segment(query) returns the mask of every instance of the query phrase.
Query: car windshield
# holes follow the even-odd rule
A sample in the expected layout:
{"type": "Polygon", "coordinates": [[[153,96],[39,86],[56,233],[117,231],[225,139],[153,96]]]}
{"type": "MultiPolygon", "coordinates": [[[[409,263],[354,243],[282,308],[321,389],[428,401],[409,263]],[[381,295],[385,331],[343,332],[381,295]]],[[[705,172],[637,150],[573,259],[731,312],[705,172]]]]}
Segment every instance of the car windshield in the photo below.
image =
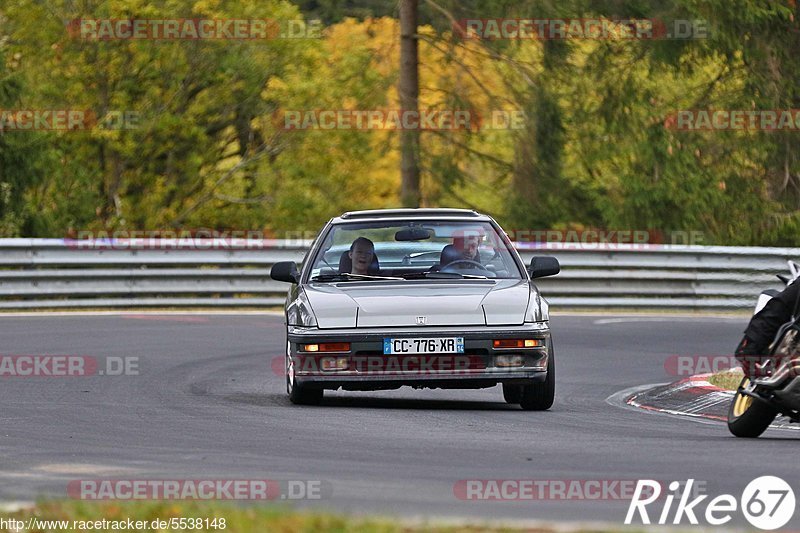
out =
{"type": "Polygon", "coordinates": [[[511,251],[492,225],[487,222],[432,221],[416,220],[412,222],[354,222],[333,225],[313,258],[309,280],[319,282],[360,281],[395,279],[428,279],[435,280],[458,279],[521,279],[522,275],[511,251]]]}

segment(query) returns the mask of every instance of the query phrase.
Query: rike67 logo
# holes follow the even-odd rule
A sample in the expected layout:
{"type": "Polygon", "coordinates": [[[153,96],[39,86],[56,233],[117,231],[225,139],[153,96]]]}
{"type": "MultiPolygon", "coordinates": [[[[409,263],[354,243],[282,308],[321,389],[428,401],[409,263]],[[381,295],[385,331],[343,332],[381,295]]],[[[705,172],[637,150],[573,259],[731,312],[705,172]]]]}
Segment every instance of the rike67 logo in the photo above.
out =
{"type": "Polygon", "coordinates": [[[792,518],[795,508],[795,495],[789,484],[781,478],[774,476],[763,476],[753,480],[746,486],[739,499],[729,494],[722,494],[706,502],[708,495],[693,496],[694,479],[689,479],[684,483],[674,481],[669,484],[669,491],[663,499],[663,506],[658,514],[658,506],[662,500],[662,484],[653,480],[639,480],[625,519],[626,526],[632,524],[637,515],[642,524],[651,524],[651,516],[648,511],[657,513],[652,518],[659,525],[688,523],[694,525],[699,525],[698,516],[704,519],[705,523],[714,526],[724,525],[731,521],[736,512],[741,512],[751,525],[762,530],[774,530],[784,526],[792,518]],[[673,502],[678,499],[673,511],[673,502]]]}

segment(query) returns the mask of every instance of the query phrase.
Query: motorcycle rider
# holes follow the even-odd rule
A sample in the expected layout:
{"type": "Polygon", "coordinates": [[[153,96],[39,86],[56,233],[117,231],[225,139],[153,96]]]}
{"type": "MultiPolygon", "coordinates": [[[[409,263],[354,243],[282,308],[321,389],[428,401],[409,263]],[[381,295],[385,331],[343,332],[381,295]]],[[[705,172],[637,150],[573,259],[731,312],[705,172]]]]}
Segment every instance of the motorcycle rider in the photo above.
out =
{"type": "Polygon", "coordinates": [[[735,356],[742,364],[746,378],[756,375],[755,364],[760,362],[767,352],[777,333],[780,326],[790,320],[797,312],[798,297],[800,293],[800,281],[796,280],[791,283],[780,293],[768,301],[764,308],[752,317],[744,333],[744,337],[736,348],[735,356]]]}

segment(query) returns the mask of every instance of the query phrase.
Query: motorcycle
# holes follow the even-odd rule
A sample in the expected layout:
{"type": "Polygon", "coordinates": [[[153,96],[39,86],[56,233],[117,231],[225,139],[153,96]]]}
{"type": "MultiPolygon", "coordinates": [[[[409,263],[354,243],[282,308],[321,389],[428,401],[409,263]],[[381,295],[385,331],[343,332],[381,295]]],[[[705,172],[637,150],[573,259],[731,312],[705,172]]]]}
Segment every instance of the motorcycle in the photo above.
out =
{"type": "MultiPolygon", "coordinates": [[[[790,319],[780,327],[767,351],[767,356],[762,362],[754,363],[752,378],[743,378],[729,406],[727,421],[730,432],[737,437],[754,438],[760,436],[769,426],[779,414],[786,416],[791,423],[800,423],[800,313],[797,301],[790,319]]],[[[767,302],[779,294],[777,290],[771,289],[761,292],[755,310],[754,315],[763,309],[767,302]]],[[[777,275],[787,285],[800,278],[800,265],[792,261],[788,261],[791,276],[777,275]]]]}

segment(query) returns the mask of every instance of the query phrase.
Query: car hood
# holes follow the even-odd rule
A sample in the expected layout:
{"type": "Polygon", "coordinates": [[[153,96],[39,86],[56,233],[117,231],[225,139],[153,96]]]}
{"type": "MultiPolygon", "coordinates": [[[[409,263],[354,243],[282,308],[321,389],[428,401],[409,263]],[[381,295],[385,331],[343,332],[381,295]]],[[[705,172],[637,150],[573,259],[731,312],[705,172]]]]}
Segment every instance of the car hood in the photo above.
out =
{"type": "Polygon", "coordinates": [[[399,282],[367,282],[311,283],[304,288],[319,327],[323,329],[363,327],[393,327],[422,326],[418,322],[419,317],[424,317],[424,326],[518,325],[523,324],[530,296],[530,287],[527,280],[439,280],[435,282],[410,280],[399,282]]]}

